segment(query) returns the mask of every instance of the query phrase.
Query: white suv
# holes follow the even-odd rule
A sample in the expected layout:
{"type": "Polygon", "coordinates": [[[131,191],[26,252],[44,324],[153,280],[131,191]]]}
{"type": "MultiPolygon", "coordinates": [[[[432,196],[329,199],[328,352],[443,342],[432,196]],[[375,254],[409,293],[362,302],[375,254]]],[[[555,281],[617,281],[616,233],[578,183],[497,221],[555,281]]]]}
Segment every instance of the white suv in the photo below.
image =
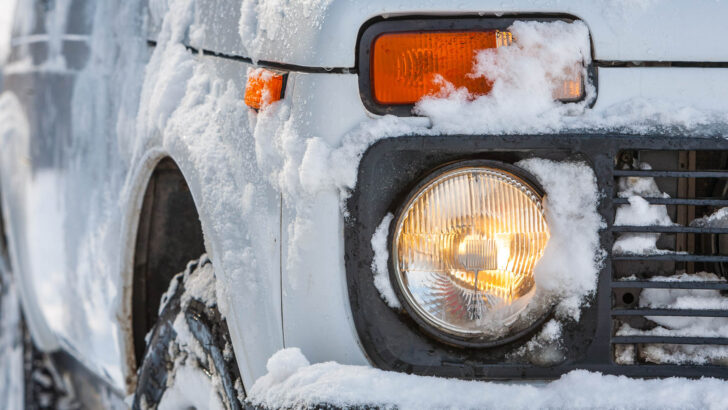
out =
{"type": "MultiPolygon", "coordinates": [[[[416,374],[483,380],[548,380],[578,369],[637,377],[728,377],[728,332],[724,324],[728,268],[728,226],[721,210],[728,205],[728,117],[727,4],[713,1],[513,1],[317,0],[290,2],[243,0],[141,0],[118,2],[32,0],[18,2],[9,59],[4,66],[0,104],[0,192],[9,270],[16,285],[28,334],[26,368],[73,375],[70,385],[97,386],[73,399],[102,407],[134,392],[133,407],[243,405],[295,406],[303,402],[270,401],[251,393],[256,380],[267,374],[268,389],[287,375],[285,360],[265,364],[277,351],[317,363],[329,361],[416,374]]],[[[26,395],[58,404],[73,388],[59,376],[51,387],[26,378],[26,395]]]]}

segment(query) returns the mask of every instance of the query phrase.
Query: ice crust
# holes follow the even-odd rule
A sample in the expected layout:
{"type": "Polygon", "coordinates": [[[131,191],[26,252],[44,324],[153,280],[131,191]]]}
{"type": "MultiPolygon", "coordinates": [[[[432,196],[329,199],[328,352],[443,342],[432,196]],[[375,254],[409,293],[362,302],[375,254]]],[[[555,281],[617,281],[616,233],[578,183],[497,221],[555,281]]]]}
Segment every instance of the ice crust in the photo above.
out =
{"type": "Polygon", "coordinates": [[[641,380],[607,375],[580,370],[571,372],[550,383],[512,383],[482,382],[418,376],[380,370],[363,366],[350,366],[329,362],[307,365],[307,360],[295,349],[285,349],[275,354],[269,361],[275,364],[275,376],[270,373],[260,378],[249,392],[248,401],[256,405],[263,405],[272,408],[309,408],[322,403],[341,407],[373,405],[384,408],[413,409],[497,409],[570,408],[631,409],[657,408],[672,409],[720,409],[728,407],[728,397],[724,395],[725,381],[708,378],[694,380],[677,378],[641,380]]]}

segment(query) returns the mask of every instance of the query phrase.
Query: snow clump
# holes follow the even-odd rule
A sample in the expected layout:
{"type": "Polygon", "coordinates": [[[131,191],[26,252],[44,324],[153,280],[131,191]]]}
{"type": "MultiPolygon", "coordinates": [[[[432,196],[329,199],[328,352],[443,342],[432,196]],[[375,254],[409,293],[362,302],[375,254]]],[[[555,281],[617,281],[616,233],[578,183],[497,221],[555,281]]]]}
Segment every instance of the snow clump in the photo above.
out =
{"type": "Polygon", "coordinates": [[[728,207],[724,207],[719,209],[710,215],[701,218],[697,218],[693,220],[690,224],[690,226],[697,227],[728,228],[728,207]]]}
{"type": "MultiPolygon", "coordinates": [[[[654,178],[648,177],[622,177],[618,181],[619,190],[618,197],[627,198],[629,204],[619,206],[616,211],[614,225],[618,226],[622,225],[641,226],[653,225],[662,226],[670,226],[675,225],[669,216],[665,205],[652,205],[642,197],[668,198],[669,196],[658,188],[654,178]]],[[[660,233],[621,233],[613,244],[613,253],[618,254],[655,254],[670,252],[656,248],[660,233]]],[[[638,168],[644,170],[650,170],[651,166],[646,163],[639,163],[638,168]]]]}
{"type": "Polygon", "coordinates": [[[598,274],[605,256],[604,250],[600,247],[599,230],[605,227],[605,223],[596,209],[600,195],[598,190],[595,173],[586,163],[560,162],[535,158],[521,161],[515,164],[533,173],[546,190],[545,207],[545,214],[551,235],[542,257],[534,268],[534,278],[538,289],[558,300],[557,313],[560,317],[579,320],[581,307],[596,290],[598,274]]]}
{"type": "Polygon", "coordinates": [[[720,409],[728,407],[728,398],[724,393],[725,381],[706,377],[696,380],[680,378],[656,379],[634,379],[622,376],[614,376],[581,370],[573,371],[552,382],[537,384],[509,383],[473,381],[414,375],[381,370],[366,366],[343,365],[333,362],[318,363],[310,366],[298,349],[284,349],[275,354],[268,363],[275,362],[275,369],[257,380],[247,398],[249,404],[271,408],[307,408],[320,407],[325,404],[342,408],[371,406],[385,408],[411,409],[474,408],[513,409],[549,408],[572,409],[597,408],[641,409],[646,408],[683,409],[720,409]],[[286,371],[278,373],[278,368],[286,371]]]}
{"type": "Polygon", "coordinates": [[[401,306],[392,286],[389,276],[389,271],[388,267],[389,255],[387,243],[389,228],[393,218],[393,213],[388,213],[377,228],[371,240],[374,257],[371,266],[374,277],[374,283],[382,298],[384,299],[388,306],[394,309],[399,309],[401,306]]]}
{"type": "Polygon", "coordinates": [[[270,389],[274,386],[279,384],[285,381],[299,370],[311,365],[299,348],[288,348],[279,351],[270,357],[266,365],[268,373],[257,380],[249,392],[250,396],[254,396],[259,395],[270,389]]]}
{"type": "Polygon", "coordinates": [[[542,366],[552,365],[561,362],[564,358],[564,354],[561,348],[562,324],[557,320],[550,320],[537,335],[507,357],[512,360],[525,360],[531,363],[542,366]]]}
{"type": "MultiPolygon", "coordinates": [[[[583,112],[586,102],[575,104],[563,104],[553,100],[555,86],[579,73],[587,79],[586,69],[577,67],[586,67],[591,59],[588,27],[581,22],[568,23],[560,21],[547,23],[518,21],[508,28],[515,40],[511,46],[482,50],[476,56],[472,76],[487,78],[493,85],[489,95],[475,97],[465,88],[456,88],[447,83],[439,95],[424,98],[416,105],[416,112],[432,119],[434,128],[441,132],[463,131],[461,127],[468,127],[472,132],[491,133],[514,132],[537,122],[540,127],[557,128],[564,116],[583,112]]],[[[594,87],[587,83],[587,100],[594,99],[594,87]]]]}

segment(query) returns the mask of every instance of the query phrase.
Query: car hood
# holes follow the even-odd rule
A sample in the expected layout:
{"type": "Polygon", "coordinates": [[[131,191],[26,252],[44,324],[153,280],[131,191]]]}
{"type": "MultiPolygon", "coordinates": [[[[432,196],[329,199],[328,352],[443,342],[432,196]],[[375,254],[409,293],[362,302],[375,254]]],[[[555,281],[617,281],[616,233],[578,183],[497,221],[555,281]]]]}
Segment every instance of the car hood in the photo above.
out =
{"type": "Polygon", "coordinates": [[[728,25],[724,22],[728,13],[728,3],[711,0],[591,0],[466,0],[452,1],[438,0],[305,0],[289,2],[283,7],[279,1],[253,0],[234,0],[228,1],[200,0],[195,15],[196,33],[189,42],[191,46],[259,60],[313,67],[354,67],[359,30],[370,19],[381,16],[388,17],[412,15],[471,15],[496,16],[504,14],[567,14],[582,20],[590,28],[594,57],[599,60],[618,61],[728,62],[728,43],[721,41],[728,37],[728,25]]]}

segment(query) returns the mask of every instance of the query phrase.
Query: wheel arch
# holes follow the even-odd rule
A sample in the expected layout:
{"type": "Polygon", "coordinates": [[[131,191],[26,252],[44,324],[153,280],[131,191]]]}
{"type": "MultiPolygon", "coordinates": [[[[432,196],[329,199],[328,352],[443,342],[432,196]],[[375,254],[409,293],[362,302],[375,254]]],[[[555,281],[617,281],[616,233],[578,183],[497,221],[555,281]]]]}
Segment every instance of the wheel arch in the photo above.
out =
{"type": "Polygon", "coordinates": [[[174,276],[185,269],[187,263],[205,253],[204,233],[198,212],[198,206],[190,187],[188,177],[173,156],[164,151],[154,150],[147,155],[135,177],[126,218],[125,249],[122,258],[124,282],[123,297],[119,313],[125,357],[126,388],[128,392],[133,391],[136,383],[136,370],[143,357],[145,346],[145,337],[156,321],[160,301],[174,276]]]}

